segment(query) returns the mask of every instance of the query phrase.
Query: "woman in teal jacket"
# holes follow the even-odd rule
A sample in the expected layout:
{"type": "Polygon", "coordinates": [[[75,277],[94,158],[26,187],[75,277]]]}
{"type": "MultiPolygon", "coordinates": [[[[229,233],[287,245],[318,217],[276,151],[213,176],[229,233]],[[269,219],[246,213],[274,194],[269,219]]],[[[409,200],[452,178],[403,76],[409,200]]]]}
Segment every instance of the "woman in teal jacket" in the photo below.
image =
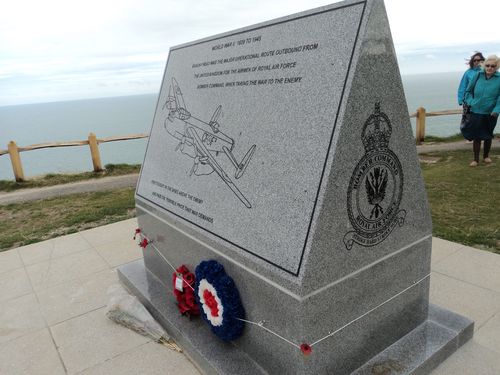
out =
{"type": "Polygon", "coordinates": [[[473,147],[474,159],[469,166],[478,166],[481,141],[484,141],[483,160],[488,164],[492,162],[489,153],[491,146],[493,136],[493,132],[497,122],[500,111],[500,75],[498,71],[500,60],[496,55],[491,55],[485,60],[484,67],[484,71],[478,72],[468,85],[465,96],[465,102],[470,106],[471,114],[470,119],[472,126],[470,130],[462,133],[467,140],[473,140],[473,147]]]}
{"type": "Polygon", "coordinates": [[[457,96],[458,104],[461,105],[463,104],[466,90],[471,80],[481,68],[481,64],[485,59],[481,52],[477,52],[473,55],[472,55],[468,62],[469,66],[469,69],[465,71],[459,84],[457,96]]]}

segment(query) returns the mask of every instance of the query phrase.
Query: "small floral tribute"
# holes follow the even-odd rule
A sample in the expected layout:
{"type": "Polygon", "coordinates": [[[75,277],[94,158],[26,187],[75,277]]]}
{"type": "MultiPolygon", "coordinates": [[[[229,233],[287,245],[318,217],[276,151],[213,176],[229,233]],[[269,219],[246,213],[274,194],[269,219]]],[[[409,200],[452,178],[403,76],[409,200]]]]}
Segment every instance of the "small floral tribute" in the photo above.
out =
{"type": "Polygon", "coordinates": [[[300,349],[304,355],[305,356],[307,356],[311,354],[312,352],[312,348],[309,344],[305,343],[303,343],[302,345],[301,343],[300,349]]]}
{"type": "Polygon", "coordinates": [[[194,292],[195,282],[195,275],[184,265],[180,265],[173,274],[173,280],[174,294],[177,301],[177,305],[180,313],[189,317],[198,316],[200,315],[200,308],[196,300],[194,292]]]}
{"type": "MultiPolygon", "coordinates": [[[[242,335],[245,322],[253,323],[263,328],[264,321],[258,323],[245,321],[245,312],[238,291],[232,278],[226,274],[223,265],[214,260],[208,260],[200,263],[196,268],[194,274],[184,265],[179,266],[172,275],[173,292],[176,298],[178,309],[181,314],[190,318],[201,315],[205,321],[210,327],[213,333],[223,341],[233,341],[242,335]]],[[[138,244],[144,251],[151,243],[154,250],[158,251],[152,243],[143,233],[141,229],[137,228],[132,239],[138,239],[138,244]]],[[[312,352],[312,346],[304,342],[299,346],[283,338],[266,327],[265,329],[301,350],[304,356],[309,356],[312,352]]],[[[168,260],[163,259],[173,268],[168,260]]]]}
{"type": "Polygon", "coordinates": [[[244,309],[241,302],[238,290],[232,278],[227,275],[222,265],[213,259],[208,261],[202,261],[196,268],[195,272],[196,278],[195,295],[196,299],[201,307],[201,315],[211,328],[212,332],[224,341],[230,341],[240,337],[243,331],[244,322],[238,318],[244,319],[244,309]]]}
{"type": "Polygon", "coordinates": [[[144,238],[140,241],[139,246],[140,247],[145,250],[148,245],[151,242],[146,238],[144,238]]]}

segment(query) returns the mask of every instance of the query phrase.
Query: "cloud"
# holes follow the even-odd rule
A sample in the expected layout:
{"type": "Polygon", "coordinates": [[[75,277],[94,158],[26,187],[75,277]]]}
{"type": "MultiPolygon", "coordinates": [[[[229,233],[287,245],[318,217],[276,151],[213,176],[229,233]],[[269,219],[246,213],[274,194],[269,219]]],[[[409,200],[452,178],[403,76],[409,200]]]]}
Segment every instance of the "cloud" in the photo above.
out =
{"type": "MultiPolygon", "coordinates": [[[[31,101],[48,101],[77,96],[78,90],[87,98],[95,88],[94,96],[130,94],[137,89],[141,74],[145,77],[140,90],[148,88],[153,92],[158,89],[170,47],[219,33],[328,4],[331,0],[255,0],[251,2],[236,2],[232,0],[144,0],[140,2],[132,0],[93,0],[70,2],[63,0],[18,0],[5,2],[0,15],[0,105],[31,101]]],[[[462,70],[464,58],[470,56],[470,50],[480,49],[486,51],[500,49],[500,37],[495,33],[471,32],[467,26],[473,17],[480,16],[482,24],[495,24],[499,8],[497,0],[480,0],[471,8],[468,2],[445,0],[421,0],[417,2],[386,0],[386,6],[398,57],[403,73],[449,70],[462,70]]]]}
{"type": "Polygon", "coordinates": [[[396,45],[396,51],[401,72],[406,75],[415,74],[464,71],[467,67],[468,58],[476,51],[481,51],[485,56],[493,53],[500,48],[500,42],[494,43],[478,43],[459,46],[453,46],[418,48],[407,49],[402,51],[396,45]]]}

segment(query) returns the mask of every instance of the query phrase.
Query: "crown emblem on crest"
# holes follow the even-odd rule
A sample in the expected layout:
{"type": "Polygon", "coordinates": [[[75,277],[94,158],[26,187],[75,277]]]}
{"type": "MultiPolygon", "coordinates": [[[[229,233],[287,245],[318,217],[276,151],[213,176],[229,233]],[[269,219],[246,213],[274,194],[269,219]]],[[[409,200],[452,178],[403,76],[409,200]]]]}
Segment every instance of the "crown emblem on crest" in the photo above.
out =
{"type": "Polygon", "coordinates": [[[364,125],[362,132],[362,139],[366,152],[369,152],[373,150],[387,149],[392,131],[392,128],[388,116],[384,113],[380,111],[380,104],[379,102],[375,104],[375,112],[369,116],[364,125]]]}

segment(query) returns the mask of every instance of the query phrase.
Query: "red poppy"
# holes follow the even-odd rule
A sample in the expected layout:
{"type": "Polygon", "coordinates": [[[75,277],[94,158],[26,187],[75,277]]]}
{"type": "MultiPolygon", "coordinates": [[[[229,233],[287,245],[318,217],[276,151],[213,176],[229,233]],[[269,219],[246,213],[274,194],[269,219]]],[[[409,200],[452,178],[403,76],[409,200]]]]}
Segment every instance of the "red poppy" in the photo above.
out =
{"type": "Polygon", "coordinates": [[[195,277],[193,273],[189,272],[189,269],[184,265],[180,265],[172,275],[173,292],[176,298],[179,311],[181,314],[191,316],[196,316],[200,315],[200,310],[197,304],[192,285],[194,285],[195,277]]]}
{"type": "Polygon", "coordinates": [[[305,343],[303,343],[300,347],[300,349],[305,356],[307,356],[311,354],[312,352],[312,348],[309,344],[305,343]]]}

